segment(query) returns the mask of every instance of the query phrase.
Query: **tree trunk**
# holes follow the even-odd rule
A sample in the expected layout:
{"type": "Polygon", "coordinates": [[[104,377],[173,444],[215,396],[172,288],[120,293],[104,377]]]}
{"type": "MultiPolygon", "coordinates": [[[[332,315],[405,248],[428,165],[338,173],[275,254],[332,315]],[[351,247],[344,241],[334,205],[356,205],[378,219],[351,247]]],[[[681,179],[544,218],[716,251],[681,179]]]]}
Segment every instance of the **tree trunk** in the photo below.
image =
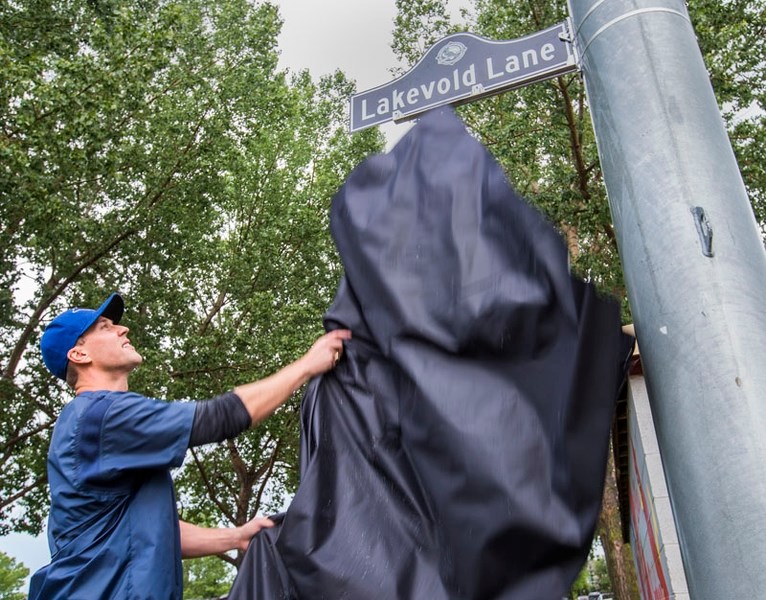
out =
{"type": "Polygon", "coordinates": [[[636,573],[629,544],[623,543],[621,520],[613,454],[610,445],[603,499],[597,530],[605,555],[607,567],[615,600],[641,600],[638,591],[636,573]]]}

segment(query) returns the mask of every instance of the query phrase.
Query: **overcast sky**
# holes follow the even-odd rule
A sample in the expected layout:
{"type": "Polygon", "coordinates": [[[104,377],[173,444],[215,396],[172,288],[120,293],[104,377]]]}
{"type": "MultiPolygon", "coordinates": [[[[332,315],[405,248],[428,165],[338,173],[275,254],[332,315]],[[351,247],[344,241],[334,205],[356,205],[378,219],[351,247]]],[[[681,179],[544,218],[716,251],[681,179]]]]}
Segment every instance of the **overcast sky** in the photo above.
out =
{"type": "MultiPolygon", "coordinates": [[[[281,67],[296,71],[307,68],[315,79],[340,69],[357,82],[357,91],[363,91],[392,80],[389,69],[397,64],[390,48],[396,0],[277,0],[284,22],[279,42],[281,67]]],[[[45,536],[37,538],[15,534],[0,539],[0,549],[25,564],[32,573],[49,561],[50,557],[45,536]]],[[[382,127],[390,146],[409,128],[410,124],[389,124],[382,127]]],[[[450,9],[456,17],[460,8],[469,4],[468,0],[449,0],[450,9]]]]}
{"type": "Polygon", "coordinates": [[[307,67],[316,78],[339,69],[356,79],[360,90],[378,85],[391,79],[386,70],[395,65],[395,59],[390,47],[395,9],[393,0],[288,0],[279,0],[280,10],[284,22],[280,39],[280,61],[282,66],[295,70],[307,67]]]}
{"type": "MultiPolygon", "coordinates": [[[[281,65],[293,71],[308,68],[315,78],[331,73],[338,69],[357,82],[357,91],[360,92],[388,82],[392,77],[389,70],[398,64],[390,47],[395,14],[395,0],[277,0],[284,22],[280,39],[281,65]]],[[[401,124],[389,123],[381,127],[390,148],[413,124],[409,122],[401,124]]],[[[469,0],[448,0],[448,6],[454,21],[459,21],[459,8],[469,6],[469,0]]]]}

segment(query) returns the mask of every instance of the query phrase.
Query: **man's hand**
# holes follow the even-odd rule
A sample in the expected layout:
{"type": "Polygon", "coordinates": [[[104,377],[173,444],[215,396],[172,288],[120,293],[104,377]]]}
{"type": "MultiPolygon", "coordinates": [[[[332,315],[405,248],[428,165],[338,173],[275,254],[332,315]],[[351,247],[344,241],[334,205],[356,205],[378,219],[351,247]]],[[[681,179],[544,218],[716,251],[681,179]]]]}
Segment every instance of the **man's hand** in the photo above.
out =
{"type": "Polygon", "coordinates": [[[306,373],[308,378],[316,376],[329,370],[335,366],[342,355],[343,351],[343,341],[351,338],[351,331],[346,329],[339,329],[330,332],[320,337],[303,356],[299,361],[306,373]]]}
{"type": "Polygon", "coordinates": [[[274,523],[270,519],[262,517],[257,517],[239,527],[233,528],[204,528],[179,520],[181,549],[183,558],[193,558],[218,554],[232,550],[246,551],[253,536],[263,528],[273,527],[274,523]]]}
{"type": "Polygon", "coordinates": [[[263,517],[257,517],[241,526],[236,528],[239,538],[236,549],[244,552],[246,551],[253,536],[264,528],[270,528],[275,526],[274,522],[267,518],[263,517]]]}
{"type": "Polygon", "coordinates": [[[343,341],[351,338],[351,331],[343,329],[339,329],[321,336],[302,357],[273,374],[261,380],[239,386],[233,390],[241,399],[252,420],[253,426],[267,417],[290,397],[293,392],[311,378],[325,372],[333,367],[341,357],[343,350],[343,341]]]}

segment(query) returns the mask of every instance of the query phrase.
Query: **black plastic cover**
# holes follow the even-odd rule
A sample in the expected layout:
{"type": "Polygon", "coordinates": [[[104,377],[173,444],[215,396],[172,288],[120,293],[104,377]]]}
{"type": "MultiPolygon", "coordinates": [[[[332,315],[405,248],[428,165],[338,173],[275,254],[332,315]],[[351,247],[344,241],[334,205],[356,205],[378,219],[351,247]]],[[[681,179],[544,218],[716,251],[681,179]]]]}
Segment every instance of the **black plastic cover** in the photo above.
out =
{"type": "Polygon", "coordinates": [[[618,306],[569,274],[566,248],[556,230],[510,188],[499,165],[450,110],[429,113],[387,154],[370,157],[352,173],[333,201],[330,224],[346,273],[325,319],[327,329],[347,327],[354,332],[336,369],[310,383],[302,403],[301,484],[279,527],[259,533],[249,549],[229,597],[235,599],[369,600],[374,599],[468,599],[561,600],[587,558],[601,502],[613,408],[632,340],[621,333],[618,306]]]}

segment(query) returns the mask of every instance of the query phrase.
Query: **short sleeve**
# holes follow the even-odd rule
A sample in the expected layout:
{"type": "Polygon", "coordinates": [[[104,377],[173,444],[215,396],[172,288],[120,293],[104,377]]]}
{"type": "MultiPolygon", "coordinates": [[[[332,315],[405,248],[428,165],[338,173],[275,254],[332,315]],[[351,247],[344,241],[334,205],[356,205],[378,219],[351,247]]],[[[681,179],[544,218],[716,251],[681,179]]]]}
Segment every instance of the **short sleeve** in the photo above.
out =
{"type": "Polygon", "coordinates": [[[181,466],[187,447],[197,405],[191,402],[165,402],[129,392],[107,394],[91,404],[82,416],[80,446],[81,470],[84,483],[106,483],[118,481],[122,475],[134,471],[150,469],[167,469],[181,466]]]}

